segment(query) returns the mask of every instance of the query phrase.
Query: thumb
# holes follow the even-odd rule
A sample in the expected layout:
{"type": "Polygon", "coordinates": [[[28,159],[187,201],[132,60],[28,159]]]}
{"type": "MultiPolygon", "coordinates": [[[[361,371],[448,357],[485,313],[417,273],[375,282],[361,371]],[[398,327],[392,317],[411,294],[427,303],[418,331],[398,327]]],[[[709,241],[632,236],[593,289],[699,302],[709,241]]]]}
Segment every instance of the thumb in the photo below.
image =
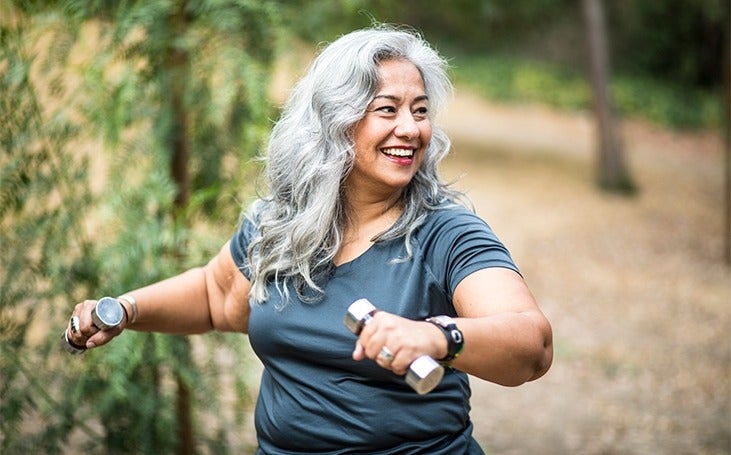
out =
{"type": "Polygon", "coordinates": [[[91,349],[98,346],[101,346],[107,343],[122,332],[122,327],[118,326],[107,330],[101,330],[97,332],[88,339],[85,345],[87,349],[91,349]]]}

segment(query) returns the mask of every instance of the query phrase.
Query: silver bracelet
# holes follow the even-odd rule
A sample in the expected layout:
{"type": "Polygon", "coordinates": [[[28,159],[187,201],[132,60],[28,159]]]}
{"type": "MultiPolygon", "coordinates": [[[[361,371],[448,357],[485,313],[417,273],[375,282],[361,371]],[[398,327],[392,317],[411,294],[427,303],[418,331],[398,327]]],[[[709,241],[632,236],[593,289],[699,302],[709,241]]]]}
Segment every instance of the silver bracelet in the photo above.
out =
{"type": "Polygon", "coordinates": [[[133,324],[136,322],[138,315],[138,308],[136,300],[132,296],[128,294],[123,294],[116,299],[123,300],[130,304],[132,311],[131,320],[129,321],[129,325],[133,324]]]}

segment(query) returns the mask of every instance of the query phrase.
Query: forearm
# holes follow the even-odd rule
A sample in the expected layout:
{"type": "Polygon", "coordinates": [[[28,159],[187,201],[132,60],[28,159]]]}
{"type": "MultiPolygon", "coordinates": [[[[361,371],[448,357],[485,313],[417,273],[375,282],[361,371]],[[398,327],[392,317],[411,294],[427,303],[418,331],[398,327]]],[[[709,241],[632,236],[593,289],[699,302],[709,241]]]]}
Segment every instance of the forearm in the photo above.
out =
{"type": "Polygon", "coordinates": [[[456,323],[463,333],[465,342],[464,349],[451,365],[455,368],[486,380],[507,386],[516,386],[538,378],[544,374],[550,366],[553,354],[550,325],[539,311],[510,312],[479,318],[455,318],[456,323]]]}
{"type": "MultiPolygon", "coordinates": [[[[136,300],[138,309],[138,316],[134,324],[124,327],[130,329],[144,331],[185,334],[191,334],[200,333],[212,330],[213,326],[209,303],[208,289],[205,269],[200,267],[191,269],[178,275],[127,293],[136,300]]],[[[127,302],[122,302],[131,318],[132,313],[127,302]]]]}
{"type": "Polygon", "coordinates": [[[248,302],[250,284],[233,261],[227,243],[215,257],[204,267],[195,268],[173,277],[129,292],[118,298],[128,316],[121,325],[107,330],[100,330],[94,324],[91,316],[96,300],[88,300],[78,303],[75,307],[65,335],[73,346],[84,346],[88,349],[105,345],[125,329],[178,334],[195,334],[213,330],[247,332],[249,309],[248,302]]]}

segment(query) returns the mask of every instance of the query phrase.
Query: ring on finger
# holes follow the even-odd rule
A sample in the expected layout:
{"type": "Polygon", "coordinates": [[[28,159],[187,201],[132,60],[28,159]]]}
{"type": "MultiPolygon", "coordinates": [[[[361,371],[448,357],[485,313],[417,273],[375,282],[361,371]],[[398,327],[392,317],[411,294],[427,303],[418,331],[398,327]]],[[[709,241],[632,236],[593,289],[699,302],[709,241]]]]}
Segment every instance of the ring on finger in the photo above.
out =
{"type": "Polygon", "coordinates": [[[79,328],[80,320],[78,316],[75,315],[70,318],[70,324],[71,332],[75,334],[79,333],[79,328]]]}
{"type": "Polygon", "coordinates": [[[385,362],[389,363],[394,360],[394,355],[390,349],[389,349],[385,346],[383,346],[380,351],[378,356],[384,360],[385,362]]]}

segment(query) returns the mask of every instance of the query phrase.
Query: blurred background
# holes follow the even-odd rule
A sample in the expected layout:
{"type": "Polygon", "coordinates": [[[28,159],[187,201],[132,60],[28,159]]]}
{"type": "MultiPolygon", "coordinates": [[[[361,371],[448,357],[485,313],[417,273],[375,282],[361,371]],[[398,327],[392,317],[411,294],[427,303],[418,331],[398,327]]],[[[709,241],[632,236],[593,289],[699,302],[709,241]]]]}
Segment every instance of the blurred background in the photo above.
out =
{"type": "Polygon", "coordinates": [[[473,379],[472,416],[480,444],[490,454],[731,454],[731,239],[729,227],[729,1],[573,0],[376,0],[191,0],[0,2],[0,453],[252,453],[256,442],[250,414],[261,370],[243,335],[219,334],[186,337],[128,332],[107,347],[74,358],[57,344],[75,302],[124,292],[206,262],[235,231],[241,210],[256,196],[260,156],[286,94],[321,46],[343,33],[378,22],[407,24],[419,30],[450,62],[456,96],[438,119],[453,139],[453,152],[441,171],[472,198],[478,212],[506,243],[555,329],[555,363],[544,379],[513,389],[473,379]]]}

